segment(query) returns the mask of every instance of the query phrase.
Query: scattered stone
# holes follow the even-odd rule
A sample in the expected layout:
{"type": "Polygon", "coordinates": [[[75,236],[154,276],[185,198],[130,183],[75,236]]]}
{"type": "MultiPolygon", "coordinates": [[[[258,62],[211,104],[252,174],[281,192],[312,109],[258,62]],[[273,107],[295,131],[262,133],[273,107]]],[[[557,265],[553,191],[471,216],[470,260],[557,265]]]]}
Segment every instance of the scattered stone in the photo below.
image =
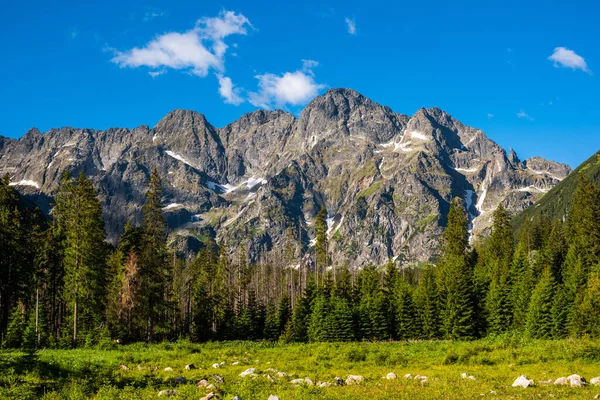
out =
{"type": "Polygon", "coordinates": [[[138,365],[137,368],[140,372],[141,371],[145,369],[146,368],[141,365],[138,365]]]}
{"type": "Polygon", "coordinates": [[[276,372],[274,373],[278,372],[276,369],[272,368],[268,368],[264,371],[269,372],[276,372]]]}
{"type": "Polygon", "coordinates": [[[534,385],[534,381],[527,378],[525,375],[521,375],[516,379],[512,385],[514,387],[521,387],[526,388],[534,385]]]}
{"type": "Polygon", "coordinates": [[[497,392],[492,390],[491,392],[490,390],[490,394],[493,395],[497,395],[497,392]]]}
{"type": "Polygon", "coordinates": [[[312,380],[307,377],[306,379],[305,377],[305,383],[309,386],[313,386],[314,384],[312,380]]]}
{"type": "Polygon", "coordinates": [[[129,368],[127,366],[123,365],[121,365],[120,368],[122,370],[129,370],[129,368]]]}
{"type": "Polygon", "coordinates": [[[176,383],[181,384],[185,384],[187,382],[186,378],[182,377],[184,376],[180,376],[175,379],[175,381],[176,383]]]}
{"type": "Polygon", "coordinates": [[[198,388],[199,387],[205,387],[209,385],[207,384],[209,384],[207,380],[203,379],[201,380],[197,383],[198,388]]]}
{"type": "Polygon", "coordinates": [[[169,390],[163,390],[158,393],[158,396],[164,396],[168,397],[175,396],[178,394],[178,391],[171,389],[167,389],[169,390]]]}
{"type": "Polygon", "coordinates": [[[195,365],[193,364],[187,364],[184,369],[187,370],[191,370],[196,369],[195,365]]]}
{"type": "Polygon", "coordinates": [[[216,363],[212,365],[212,368],[216,368],[215,369],[220,367],[220,364],[216,363]]]}
{"type": "Polygon", "coordinates": [[[397,379],[397,375],[393,372],[391,372],[386,375],[386,379],[390,380],[397,379]]]}
{"type": "Polygon", "coordinates": [[[276,380],[269,374],[267,374],[266,379],[271,382],[273,382],[276,380]]]}
{"type": "Polygon", "coordinates": [[[208,384],[210,385],[206,386],[206,390],[216,390],[216,386],[213,384],[208,384]]]}
{"type": "Polygon", "coordinates": [[[240,362],[239,361],[235,361],[234,363],[233,361],[231,365],[234,366],[240,365],[240,362]]]}
{"type": "Polygon", "coordinates": [[[409,373],[408,373],[404,375],[404,378],[407,379],[411,379],[412,377],[413,376],[409,373]]]}
{"type": "Polygon", "coordinates": [[[583,386],[587,384],[587,382],[585,378],[579,375],[574,374],[566,378],[570,381],[569,382],[571,387],[579,387],[583,386]]]}
{"type": "Polygon", "coordinates": [[[346,382],[347,385],[358,384],[364,381],[364,377],[359,375],[349,375],[345,382],[346,382]]]}
{"type": "Polygon", "coordinates": [[[428,384],[429,383],[427,377],[423,377],[425,378],[421,380],[420,383],[424,385],[424,384],[428,384]]]}
{"type": "Polygon", "coordinates": [[[218,374],[217,373],[214,377],[214,380],[218,383],[222,384],[226,382],[225,381],[224,377],[218,374]]]}
{"type": "Polygon", "coordinates": [[[298,386],[304,384],[308,386],[313,386],[314,384],[312,380],[307,377],[303,379],[295,379],[291,381],[290,380],[290,384],[298,386]]]}
{"type": "Polygon", "coordinates": [[[287,374],[284,372],[278,372],[277,375],[279,377],[285,377],[287,374]]]}
{"type": "Polygon", "coordinates": [[[329,382],[319,382],[318,381],[317,386],[322,388],[325,387],[330,387],[331,385],[331,383],[329,382]]]}
{"type": "Polygon", "coordinates": [[[467,377],[467,379],[475,381],[477,379],[473,376],[471,375],[467,377]]]}
{"type": "Polygon", "coordinates": [[[152,366],[154,367],[150,367],[150,371],[157,371],[158,369],[158,367],[156,366],[152,366]]]}
{"type": "Polygon", "coordinates": [[[468,376],[469,375],[465,372],[464,371],[461,375],[461,378],[466,379],[468,376]]]}
{"type": "Polygon", "coordinates": [[[215,397],[215,394],[212,392],[208,393],[207,395],[200,399],[201,400],[209,400],[215,397]]]}
{"type": "Polygon", "coordinates": [[[268,399],[269,400],[281,400],[276,396],[274,395],[270,395],[268,399]]]}
{"type": "Polygon", "coordinates": [[[224,366],[226,364],[223,360],[220,364],[222,366],[224,366]]]}
{"type": "Polygon", "coordinates": [[[336,377],[335,376],[334,381],[335,386],[344,386],[345,384],[344,379],[343,381],[340,377],[336,377]]]}
{"type": "Polygon", "coordinates": [[[596,386],[600,386],[600,377],[594,377],[596,378],[592,378],[590,381],[591,384],[596,386]]]}
{"type": "Polygon", "coordinates": [[[600,399],[600,394],[598,394],[594,396],[594,399],[600,399]]]}
{"type": "Polygon", "coordinates": [[[242,400],[239,396],[235,396],[231,399],[234,400],[242,400]]]}
{"type": "Polygon", "coordinates": [[[417,375],[414,378],[414,380],[427,380],[428,378],[427,376],[417,375]]]}
{"type": "Polygon", "coordinates": [[[245,377],[249,375],[255,374],[256,370],[256,368],[250,368],[239,374],[240,377],[245,377]]]}
{"type": "Polygon", "coordinates": [[[559,377],[561,378],[557,378],[554,382],[554,385],[568,385],[569,383],[566,377],[559,377]]]}
{"type": "Polygon", "coordinates": [[[174,370],[170,367],[167,367],[163,370],[166,372],[171,372],[174,370]]]}

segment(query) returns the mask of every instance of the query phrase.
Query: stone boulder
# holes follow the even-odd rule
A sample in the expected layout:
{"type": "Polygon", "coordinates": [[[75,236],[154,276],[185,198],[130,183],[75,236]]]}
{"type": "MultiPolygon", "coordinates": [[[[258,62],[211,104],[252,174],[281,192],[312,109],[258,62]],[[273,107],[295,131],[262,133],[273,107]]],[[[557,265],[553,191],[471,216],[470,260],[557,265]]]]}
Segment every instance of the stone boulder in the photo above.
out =
{"type": "Polygon", "coordinates": [[[529,379],[524,375],[520,375],[513,383],[512,386],[515,387],[521,387],[526,388],[534,385],[534,381],[529,379]]]}
{"type": "Polygon", "coordinates": [[[590,380],[590,384],[594,385],[595,386],[600,386],[600,377],[595,377],[590,380]]]}
{"type": "Polygon", "coordinates": [[[183,368],[186,370],[191,370],[196,369],[195,365],[193,364],[188,364],[183,368]]]}
{"type": "Polygon", "coordinates": [[[565,377],[559,377],[561,378],[557,378],[554,382],[554,385],[568,385],[569,383],[568,379],[565,377]]]}
{"type": "Polygon", "coordinates": [[[168,390],[163,390],[158,393],[158,396],[163,396],[167,397],[176,396],[178,393],[178,391],[171,389],[166,389],[168,390]]]}
{"type": "Polygon", "coordinates": [[[345,381],[347,385],[358,384],[364,381],[364,377],[359,375],[349,375],[345,381]]]}
{"type": "Polygon", "coordinates": [[[249,368],[238,375],[241,377],[244,377],[255,374],[256,372],[256,368],[249,368]]]}
{"type": "Polygon", "coordinates": [[[393,372],[391,372],[386,375],[386,379],[391,380],[397,379],[397,375],[393,372]]]}

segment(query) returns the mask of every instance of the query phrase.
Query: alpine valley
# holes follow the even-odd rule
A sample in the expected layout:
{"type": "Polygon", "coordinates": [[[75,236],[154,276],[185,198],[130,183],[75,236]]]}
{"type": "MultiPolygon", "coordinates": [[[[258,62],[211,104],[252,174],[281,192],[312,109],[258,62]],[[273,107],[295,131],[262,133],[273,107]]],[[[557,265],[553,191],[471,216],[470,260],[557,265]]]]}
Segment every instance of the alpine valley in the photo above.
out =
{"type": "Polygon", "coordinates": [[[185,252],[198,249],[203,235],[210,235],[227,242],[233,249],[243,243],[252,262],[284,250],[286,241],[295,240],[297,254],[308,259],[315,242],[314,218],[322,207],[326,209],[331,258],[335,264],[359,267],[369,263],[380,265],[392,259],[401,265],[435,262],[452,197],[463,197],[470,219],[472,240],[489,233],[493,212],[501,202],[510,213],[515,214],[529,207],[570,173],[570,166],[535,157],[521,161],[512,149],[508,154],[480,130],[464,125],[438,108],[422,108],[412,116],[399,114],[349,89],[332,89],[310,102],[298,117],[284,111],[255,111],[222,128],[214,128],[201,113],[177,109],[164,117],[155,127],[141,126],[134,129],[114,128],[102,131],[67,127],[42,133],[33,128],[18,140],[0,137],[0,174],[9,174],[13,186],[25,197],[49,214],[64,170],[76,175],[83,171],[94,182],[102,205],[108,239],[116,244],[126,222],[140,224],[145,193],[151,172],[157,170],[165,188],[164,211],[171,231],[170,244],[185,252]]]}

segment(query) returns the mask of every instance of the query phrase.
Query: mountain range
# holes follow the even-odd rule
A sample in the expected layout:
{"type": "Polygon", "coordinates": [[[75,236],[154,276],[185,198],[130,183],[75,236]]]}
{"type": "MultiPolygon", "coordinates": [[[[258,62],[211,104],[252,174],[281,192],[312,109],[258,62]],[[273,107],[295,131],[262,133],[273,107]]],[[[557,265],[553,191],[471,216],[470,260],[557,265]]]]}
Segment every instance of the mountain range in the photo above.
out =
{"type": "Polygon", "coordinates": [[[280,252],[291,239],[295,244],[297,258],[310,253],[315,242],[314,223],[316,215],[322,207],[326,207],[330,253],[334,262],[354,267],[370,263],[381,264],[391,259],[403,265],[435,261],[452,197],[463,197],[470,219],[472,241],[489,233],[493,211],[501,203],[513,214],[524,211],[569,175],[570,166],[536,157],[521,161],[512,149],[508,153],[480,130],[464,125],[439,108],[421,108],[412,116],[400,114],[365,97],[351,89],[331,89],[308,104],[298,117],[283,111],[254,111],[222,128],[213,127],[203,115],[193,111],[175,110],[166,115],[155,127],[141,126],[133,129],[115,128],[99,130],[64,127],[43,133],[33,127],[20,139],[0,138],[0,174],[9,174],[12,183],[22,195],[38,204],[45,213],[49,212],[63,172],[84,173],[94,182],[103,205],[107,237],[113,244],[117,241],[127,220],[139,225],[146,186],[152,170],[156,169],[163,180],[165,216],[171,231],[171,245],[183,250],[197,248],[205,234],[226,241],[232,250],[244,245],[252,262],[280,252]]]}

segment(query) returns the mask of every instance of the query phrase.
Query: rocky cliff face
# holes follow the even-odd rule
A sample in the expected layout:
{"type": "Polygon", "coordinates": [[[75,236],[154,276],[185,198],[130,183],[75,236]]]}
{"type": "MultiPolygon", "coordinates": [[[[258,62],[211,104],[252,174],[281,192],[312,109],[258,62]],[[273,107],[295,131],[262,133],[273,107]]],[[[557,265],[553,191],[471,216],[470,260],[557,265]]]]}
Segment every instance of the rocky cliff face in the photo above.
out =
{"type": "Polygon", "coordinates": [[[537,157],[521,161],[513,150],[508,154],[481,131],[464,125],[440,109],[421,109],[411,117],[393,112],[350,89],[332,89],[309,104],[298,118],[282,111],[255,111],[220,129],[212,126],[203,115],[191,111],[177,110],[168,114],[153,128],[93,130],[68,128],[54,129],[43,134],[33,128],[17,141],[0,137],[0,173],[10,175],[12,184],[48,212],[63,170],[77,175],[81,170],[95,182],[104,205],[107,233],[111,241],[117,240],[127,219],[139,224],[146,185],[151,171],[156,167],[163,179],[165,188],[164,209],[175,240],[179,236],[188,247],[200,233],[209,233],[226,240],[232,248],[244,242],[252,260],[281,251],[285,243],[293,239],[298,255],[310,254],[314,240],[314,217],[321,207],[327,207],[332,260],[352,266],[384,263],[391,258],[402,264],[435,261],[451,198],[462,197],[471,218],[473,239],[489,232],[493,210],[501,203],[514,213],[525,209],[569,174],[570,167],[537,157]]]}

